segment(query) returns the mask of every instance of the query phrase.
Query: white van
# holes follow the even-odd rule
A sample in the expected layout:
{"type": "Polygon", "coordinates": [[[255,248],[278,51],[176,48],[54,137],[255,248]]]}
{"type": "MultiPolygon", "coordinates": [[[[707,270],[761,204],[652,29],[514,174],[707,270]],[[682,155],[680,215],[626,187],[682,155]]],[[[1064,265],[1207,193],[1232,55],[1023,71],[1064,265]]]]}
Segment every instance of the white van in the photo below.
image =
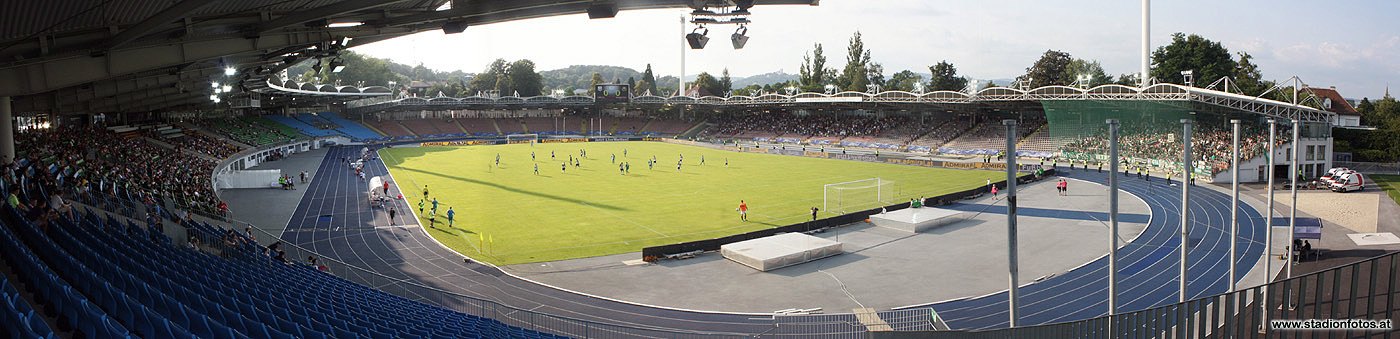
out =
{"type": "Polygon", "coordinates": [[[1364,176],[1360,173],[1353,172],[1344,173],[1341,177],[1337,177],[1331,185],[1331,190],[1335,192],[1342,192],[1359,191],[1363,189],[1365,184],[1364,176]]]}
{"type": "Polygon", "coordinates": [[[1337,176],[1350,170],[1343,167],[1337,167],[1328,170],[1324,175],[1318,179],[1328,185],[1332,184],[1337,176]]]}

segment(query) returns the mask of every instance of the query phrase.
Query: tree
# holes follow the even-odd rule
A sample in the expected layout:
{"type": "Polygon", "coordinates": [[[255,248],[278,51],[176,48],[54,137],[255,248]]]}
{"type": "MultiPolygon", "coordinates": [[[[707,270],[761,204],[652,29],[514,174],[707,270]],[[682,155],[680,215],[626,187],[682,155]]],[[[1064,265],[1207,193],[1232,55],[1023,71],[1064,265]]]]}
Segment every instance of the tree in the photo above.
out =
{"type": "Polygon", "coordinates": [[[1363,97],[1357,106],[1356,109],[1361,116],[1361,120],[1363,125],[1369,124],[1373,124],[1373,120],[1375,119],[1375,105],[1367,98],[1363,97]]]}
{"type": "Polygon", "coordinates": [[[931,74],[930,81],[928,87],[928,91],[961,91],[966,87],[969,81],[967,78],[958,76],[955,66],[945,60],[928,67],[931,74]]]}
{"type": "Polygon", "coordinates": [[[535,63],[527,59],[522,59],[514,62],[508,67],[509,81],[514,92],[518,92],[521,97],[525,97],[538,96],[543,94],[543,79],[541,75],[535,71],[535,63]]]}
{"type": "Polygon", "coordinates": [[[1135,87],[1139,87],[1139,77],[1134,73],[1129,73],[1125,74],[1121,74],[1114,83],[1120,85],[1135,87]]]}
{"type": "Polygon", "coordinates": [[[916,84],[924,82],[922,76],[909,70],[903,70],[891,76],[887,82],[888,89],[893,90],[911,92],[916,89],[916,84]]]}
{"type": "MultiPolygon", "coordinates": [[[[1272,82],[1263,80],[1262,74],[1257,65],[1254,65],[1252,56],[1246,52],[1238,52],[1239,59],[1233,71],[1232,75],[1234,83],[1244,95],[1259,95],[1273,86],[1272,82]]],[[[1209,80],[1212,82],[1216,80],[1209,80]]]]}
{"type": "MultiPolygon", "coordinates": [[[[495,90],[499,90],[501,85],[508,85],[509,80],[501,81],[500,78],[504,77],[507,72],[509,65],[505,59],[496,59],[486,67],[486,69],[479,73],[469,82],[468,87],[470,94],[474,95],[479,92],[495,90]]],[[[500,92],[501,96],[510,95],[506,92],[500,92]]]]}
{"type": "Polygon", "coordinates": [[[1218,42],[1212,41],[1198,35],[1192,34],[1188,36],[1182,33],[1175,33],[1170,44],[1157,48],[1152,54],[1153,66],[1149,73],[1159,82],[1185,84],[1181,71],[1192,71],[1194,80],[1197,85],[1203,86],[1224,77],[1235,74],[1239,65],[1231,56],[1230,52],[1218,42]]]}
{"type": "Polygon", "coordinates": [[[1025,74],[1016,78],[1017,81],[1024,83],[1029,79],[1029,87],[1033,88],[1051,85],[1068,85],[1074,81],[1073,77],[1066,79],[1065,76],[1066,70],[1073,60],[1069,53],[1053,50],[1047,50],[1031,67],[1027,68],[1025,74]]]}
{"type": "Polygon", "coordinates": [[[883,65],[876,62],[871,62],[867,68],[866,76],[870,85],[880,86],[883,91],[886,84],[886,80],[883,73],[884,72],[883,65]]]}
{"type": "Polygon", "coordinates": [[[1092,87],[1107,84],[1113,82],[1113,78],[1107,75],[1098,61],[1093,61],[1081,59],[1075,59],[1066,66],[1065,73],[1059,78],[1064,79],[1069,79],[1072,81],[1077,81],[1081,75],[1089,75],[1088,87],[1092,87]]]}
{"type": "Polygon", "coordinates": [[[644,90],[649,91],[654,95],[659,95],[657,87],[657,80],[653,72],[650,64],[647,64],[645,70],[642,75],[641,82],[647,85],[645,86],[638,85],[644,90]]]}
{"type": "Polygon", "coordinates": [[[605,81],[600,73],[594,72],[591,77],[590,84],[588,91],[592,92],[597,89],[597,85],[604,83],[605,81]]]}
{"type": "Polygon", "coordinates": [[[732,91],[733,83],[731,77],[727,68],[724,68],[721,77],[719,81],[719,89],[720,91],[715,94],[721,96],[727,96],[732,91]]]}
{"type": "Polygon", "coordinates": [[[698,87],[699,93],[695,95],[696,97],[707,96],[716,96],[723,95],[721,82],[711,75],[706,72],[703,72],[696,76],[694,86],[698,87]]]}
{"type": "Polygon", "coordinates": [[[870,82],[868,76],[868,67],[871,62],[871,55],[870,51],[864,49],[864,47],[860,32],[857,30],[849,40],[848,45],[847,62],[841,74],[836,80],[836,85],[845,91],[865,92],[870,82]]]}
{"type": "Polygon", "coordinates": [[[820,91],[827,84],[834,80],[835,70],[826,67],[826,58],[823,53],[823,49],[821,43],[816,43],[810,55],[804,54],[803,63],[799,69],[799,77],[798,82],[802,91],[816,92],[820,91]]]}

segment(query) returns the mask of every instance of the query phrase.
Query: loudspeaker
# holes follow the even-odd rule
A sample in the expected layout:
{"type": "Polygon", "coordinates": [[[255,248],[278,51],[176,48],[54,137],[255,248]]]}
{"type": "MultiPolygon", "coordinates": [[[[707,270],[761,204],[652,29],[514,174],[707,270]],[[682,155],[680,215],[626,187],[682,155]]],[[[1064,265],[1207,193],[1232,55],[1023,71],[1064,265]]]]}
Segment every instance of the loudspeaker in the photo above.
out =
{"type": "Polygon", "coordinates": [[[596,3],[588,6],[587,12],[590,19],[611,18],[615,17],[618,12],[618,6],[614,3],[596,3]]]}
{"type": "Polygon", "coordinates": [[[453,34],[462,33],[468,26],[465,20],[459,20],[457,21],[449,21],[444,23],[442,27],[445,34],[453,34]]]}

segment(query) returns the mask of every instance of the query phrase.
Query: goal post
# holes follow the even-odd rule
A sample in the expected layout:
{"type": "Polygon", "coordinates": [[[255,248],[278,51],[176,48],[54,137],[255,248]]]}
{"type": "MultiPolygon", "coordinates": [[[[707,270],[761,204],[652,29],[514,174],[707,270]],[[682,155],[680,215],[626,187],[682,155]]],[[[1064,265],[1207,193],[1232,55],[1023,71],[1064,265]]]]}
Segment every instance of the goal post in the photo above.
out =
{"type": "Polygon", "coordinates": [[[506,140],[508,144],[525,143],[529,143],[533,145],[539,139],[539,135],[531,133],[532,134],[510,134],[506,136],[506,140]]]}
{"type": "Polygon", "coordinates": [[[895,198],[895,181],[878,178],[871,178],[823,185],[823,210],[844,214],[849,212],[875,208],[883,206],[895,198]]]}

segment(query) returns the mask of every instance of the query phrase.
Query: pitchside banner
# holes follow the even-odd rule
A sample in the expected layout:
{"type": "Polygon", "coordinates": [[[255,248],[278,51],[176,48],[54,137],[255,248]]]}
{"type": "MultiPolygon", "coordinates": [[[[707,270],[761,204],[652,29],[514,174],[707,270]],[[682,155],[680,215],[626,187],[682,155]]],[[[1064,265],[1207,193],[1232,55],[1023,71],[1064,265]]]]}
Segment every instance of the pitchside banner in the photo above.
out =
{"type": "MultiPolygon", "coordinates": [[[[583,142],[587,142],[590,140],[586,138],[562,138],[560,139],[546,139],[539,141],[545,143],[562,143],[583,142]]],[[[528,143],[528,140],[523,142],[528,143]]]]}
{"type": "Polygon", "coordinates": [[[808,157],[822,158],[826,158],[828,157],[828,153],[822,152],[808,151],[804,151],[802,155],[808,157]]]}
{"type": "Polygon", "coordinates": [[[457,141],[435,142],[423,142],[419,145],[423,147],[436,146],[451,146],[474,145],[490,145],[497,144],[497,141],[491,140],[467,140],[463,141],[457,141]]]}
{"type": "Polygon", "coordinates": [[[915,166],[932,167],[944,167],[944,162],[940,161],[917,159],[911,159],[889,158],[885,162],[896,164],[911,165],[915,166]]]}

